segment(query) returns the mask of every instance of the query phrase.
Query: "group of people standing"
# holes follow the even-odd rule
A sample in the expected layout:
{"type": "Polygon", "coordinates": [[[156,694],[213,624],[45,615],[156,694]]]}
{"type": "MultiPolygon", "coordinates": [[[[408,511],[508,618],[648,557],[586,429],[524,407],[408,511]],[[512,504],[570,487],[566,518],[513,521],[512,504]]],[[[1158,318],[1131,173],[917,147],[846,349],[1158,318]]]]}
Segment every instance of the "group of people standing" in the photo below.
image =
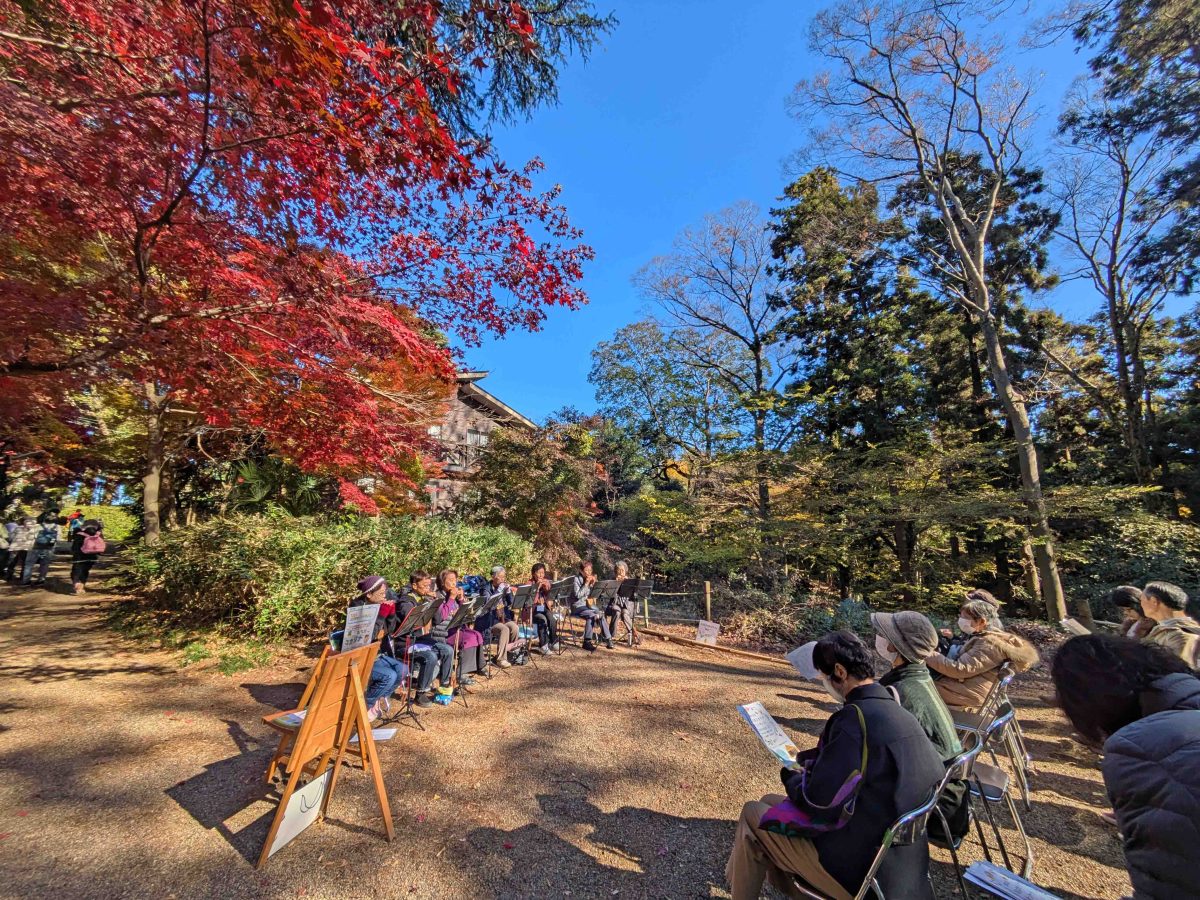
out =
{"type": "MultiPolygon", "coordinates": [[[[948,780],[947,768],[964,752],[951,710],[977,711],[1004,671],[1024,672],[1038,662],[1038,653],[1027,641],[1006,631],[999,617],[999,602],[984,590],[968,592],[959,610],[959,636],[939,631],[917,611],[872,614],[875,652],[851,632],[835,632],[801,648],[799,667],[842,706],[828,720],[818,744],[780,772],[784,792],[744,805],[726,872],[734,900],[757,898],[766,879],[791,897],[796,879],[832,898],[853,897],[861,884],[888,827],[904,813],[923,804],[938,787],[940,816],[930,819],[927,837],[942,842],[960,840],[970,825],[968,785],[948,780]]],[[[1090,634],[1069,639],[1055,653],[1051,668],[1056,700],[1080,741],[1102,753],[1101,767],[1137,899],[1200,896],[1200,873],[1192,859],[1200,832],[1200,747],[1200,680],[1195,673],[1200,624],[1186,615],[1187,594],[1175,585],[1154,581],[1143,588],[1121,587],[1110,598],[1128,611],[1116,634],[1090,634]]],[[[929,897],[927,839],[890,850],[877,877],[886,896],[929,897]]]]}
{"type": "MultiPolygon", "coordinates": [[[[489,663],[487,648],[495,643],[495,664],[503,670],[525,662],[530,651],[546,656],[562,649],[558,627],[566,615],[574,615],[584,622],[583,650],[595,651],[594,630],[598,625],[605,647],[613,649],[612,635],[619,617],[632,629],[632,606],[616,599],[602,611],[588,602],[596,578],[591,561],[584,561],[572,579],[568,609],[557,609],[543,562],[533,565],[530,575],[530,600],[521,612],[513,608],[517,590],[509,584],[505,567],[495,566],[481,589],[488,600],[483,614],[454,628],[450,627],[466,597],[456,569],[444,569],[435,577],[423,570],[411,572],[408,585],[396,592],[382,576],[372,575],[359,581],[351,605],[380,604],[375,636],[382,643],[365,690],[370,718],[377,718],[386,712],[392,695],[413,683],[416,704],[422,708],[448,702],[458,686],[469,687],[489,663]],[[432,618],[417,632],[405,635],[403,626],[415,607],[433,599],[432,618]],[[523,615],[526,619],[524,632],[518,618],[523,615]]],[[[628,578],[628,564],[618,561],[614,578],[628,578]]]]}
{"type": "Polygon", "coordinates": [[[57,551],[61,530],[65,528],[67,536],[71,543],[71,581],[74,593],[84,594],[94,564],[106,548],[102,537],[103,525],[99,520],[85,518],[82,510],[77,510],[68,516],[62,516],[58,508],[50,508],[37,517],[27,515],[11,519],[6,522],[0,536],[0,572],[5,580],[23,585],[41,585],[45,583],[49,568],[57,551]]]}

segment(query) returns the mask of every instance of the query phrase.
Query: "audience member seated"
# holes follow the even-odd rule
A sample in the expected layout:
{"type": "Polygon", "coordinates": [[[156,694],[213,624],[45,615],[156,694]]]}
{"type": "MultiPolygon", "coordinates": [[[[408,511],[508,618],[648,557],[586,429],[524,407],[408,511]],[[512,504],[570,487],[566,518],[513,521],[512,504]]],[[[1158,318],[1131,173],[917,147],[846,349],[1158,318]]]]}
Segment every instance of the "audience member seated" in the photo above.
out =
{"type": "Polygon", "coordinates": [[[972,590],[960,609],[958,624],[960,631],[969,636],[955,659],[935,652],[925,660],[930,670],[940,676],[935,682],[939,693],[947,705],[953,708],[976,709],[982,704],[999,677],[999,668],[1007,661],[1016,673],[1025,672],[1039,661],[1038,653],[1030,643],[1005,631],[998,615],[1000,603],[988,591],[972,590]]]}
{"type": "MultiPolygon", "coordinates": [[[[452,648],[457,646],[458,660],[458,683],[464,686],[469,686],[475,683],[471,673],[482,672],[484,664],[482,647],[483,637],[474,630],[471,624],[447,632],[445,640],[452,648]]],[[[455,570],[445,569],[439,573],[438,581],[439,612],[444,622],[448,623],[454,616],[464,599],[462,588],[457,584],[458,574],[455,570]]]]}
{"type": "Polygon", "coordinates": [[[614,649],[610,631],[601,611],[587,604],[591,589],[596,581],[591,561],[583,561],[579,573],[574,576],[572,591],[571,614],[584,620],[583,650],[594,651],[596,646],[592,639],[595,625],[598,620],[607,649],[614,649]]]}
{"type": "MultiPolygon", "coordinates": [[[[419,707],[433,706],[432,694],[433,682],[441,670],[443,684],[449,687],[453,650],[447,645],[433,645],[419,641],[422,635],[419,631],[410,638],[406,657],[399,656],[405,652],[398,639],[393,642],[395,651],[392,655],[403,658],[416,667],[417,691],[416,702],[419,707]]],[[[433,596],[432,576],[422,570],[410,573],[409,584],[397,597],[389,587],[388,598],[395,604],[396,628],[401,625],[416,606],[433,596]]]]}
{"type": "Polygon", "coordinates": [[[562,649],[557,635],[557,625],[554,615],[553,602],[550,598],[551,584],[546,575],[546,566],[540,562],[533,565],[531,572],[531,582],[533,596],[531,600],[532,620],[537,629],[539,638],[539,649],[542,655],[547,655],[552,651],[556,652],[562,649]]]}
{"type": "Polygon", "coordinates": [[[1120,610],[1119,632],[1122,636],[1138,640],[1144,639],[1157,623],[1142,613],[1142,590],[1134,586],[1125,585],[1115,588],[1109,595],[1109,601],[1120,610]]]}
{"type": "MultiPolygon", "coordinates": [[[[938,692],[924,661],[937,649],[938,637],[935,627],[923,614],[913,611],[894,613],[872,613],[871,618],[877,652],[891,668],[879,680],[879,684],[895,692],[902,707],[912,713],[932,743],[943,763],[950,764],[963,750],[952,716],[938,692]]],[[[939,803],[954,840],[962,839],[969,827],[968,788],[966,781],[960,779],[948,785],[939,803]]],[[[929,821],[936,837],[943,838],[940,820],[935,817],[929,821]]]]}
{"type": "MultiPolygon", "coordinates": [[[[922,804],[945,774],[943,763],[916,719],[895,701],[887,689],[874,682],[874,666],[869,649],[852,633],[838,631],[819,640],[812,649],[812,677],[818,678],[829,693],[846,704],[829,718],[816,748],[798,754],[797,766],[780,770],[787,797],[771,795],[743,807],[726,873],[734,900],[758,898],[765,878],[786,894],[793,895],[789,881],[794,874],[812,888],[836,900],[851,897],[858,889],[889,826],[903,813],[922,804]],[[863,763],[865,745],[867,763],[854,799],[853,813],[841,827],[806,837],[791,837],[762,828],[765,813],[786,800],[795,810],[826,822],[835,797],[863,763]]],[[[891,850],[878,877],[887,897],[929,897],[927,843],[923,841],[891,850]]]]}
{"type": "Polygon", "coordinates": [[[1108,797],[1112,801],[1135,899],[1200,897],[1200,867],[1196,863],[1196,849],[1200,840],[1200,712],[1200,683],[1183,660],[1160,646],[1115,636],[1094,634],[1072,638],[1057,651],[1051,668],[1059,705],[1084,743],[1102,752],[1101,767],[1108,797]]]}
{"type": "Polygon", "coordinates": [[[365,698],[368,709],[368,719],[375,720],[386,710],[389,699],[398,687],[406,684],[410,669],[403,661],[391,655],[390,634],[396,627],[394,606],[386,601],[387,583],[380,575],[370,575],[358,582],[359,593],[350,603],[351,607],[379,603],[381,607],[375,625],[374,639],[382,643],[376,657],[365,690],[365,698]]]}
{"type": "Polygon", "coordinates": [[[1150,582],[1143,588],[1141,603],[1143,614],[1155,623],[1144,639],[1148,642],[1158,645],[1182,659],[1189,667],[1196,668],[1200,660],[1200,624],[1185,613],[1189,596],[1177,586],[1164,582],[1150,582]]]}
{"type": "Polygon", "coordinates": [[[514,592],[506,581],[506,569],[502,566],[495,566],[491,571],[491,577],[487,587],[488,602],[496,602],[495,608],[476,619],[475,628],[480,634],[486,634],[497,643],[497,665],[501,668],[512,667],[507,655],[523,646],[519,626],[512,618],[511,608],[514,592]]]}

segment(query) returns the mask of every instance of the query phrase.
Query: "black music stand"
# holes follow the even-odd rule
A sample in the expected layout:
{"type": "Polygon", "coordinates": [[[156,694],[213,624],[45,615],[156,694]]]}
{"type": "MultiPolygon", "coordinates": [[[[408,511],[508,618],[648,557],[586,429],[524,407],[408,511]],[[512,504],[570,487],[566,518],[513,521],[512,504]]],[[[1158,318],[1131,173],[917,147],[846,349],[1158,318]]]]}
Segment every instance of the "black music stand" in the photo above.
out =
{"type": "MultiPolygon", "coordinates": [[[[533,619],[533,584],[518,586],[515,590],[510,608],[514,621],[521,627],[530,627],[536,633],[537,629],[533,619]],[[523,612],[529,610],[528,622],[522,624],[523,612]]],[[[526,636],[522,635],[530,662],[534,668],[538,668],[534,654],[531,649],[532,639],[526,636]]],[[[538,639],[540,647],[540,636],[538,639]]]]}
{"type": "Polygon", "coordinates": [[[413,708],[416,692],[415,688],[416,676],[415,661],[411,653],[416,633],[431,621],[437,602],[435,597],[413,607],[397,629],[391,636],[394,647],[396,640],[403,640],[404,644],[403,656],[410,669],[406,687],[404,709],[389,721],[394,721],[402,716],[406,716],[412,719],[420,729],[424,730],[418,715],[413,708]]]}
{"type": "Polygon", "coordinates": [[[619,584],[617,592],[617,599],[621,615],[619,620],[625,629],[628,645],[632,647],[640,643],[640,636],[637,631],[636,625],[637,609],[637,600],[642,596],[648,596],[652,581],[648,579],[644,580],[646,587],[645,595],[638,593],[639,583],[638,579],[629,578],[622,580],[619,584]]]}
{"type": "MultiPolygon", "coordinates": [[[[502,603],[503,593],[490,594],[490,581],[488,592],[477,595],[475,602],[479,608],[474,620],[475,626],[478,632],[478,620],[493,610],[502,603]]],[[[483,637],[485,646],[491,645],[489,636],[480,631],[481,637],[483,637]]],[[[490,680],[492,676],[492,667],[489,663],[484,674],[490,680]]]]}
{"type": "Polygon", "coordinates": [[[453,688],[462,699],[465,707],[469,706],[466,696],[471,691],[459,682],[458,673],[462,634],[466,624],[474,622],[477,599],[467,599],[464,595],[464,599],[447,625],[447,631],[457,631],[453,647],[451,680],[453,688]]]}
{"type": "MultiPolygon", "coordinates": [[[[552,583],[548,599],[554,603],[556,609],[563,609],[562,626],[559,630],[559,636],[560,649],[558,655],[562,655],[569,649],[575,649],[578,644],[574,628],[576,624],[572,621],[572,602],[574,598],[574,577],[570,577],[552,583]]],[[[548,610],[548,615],[553,614],[548,610]]]]}

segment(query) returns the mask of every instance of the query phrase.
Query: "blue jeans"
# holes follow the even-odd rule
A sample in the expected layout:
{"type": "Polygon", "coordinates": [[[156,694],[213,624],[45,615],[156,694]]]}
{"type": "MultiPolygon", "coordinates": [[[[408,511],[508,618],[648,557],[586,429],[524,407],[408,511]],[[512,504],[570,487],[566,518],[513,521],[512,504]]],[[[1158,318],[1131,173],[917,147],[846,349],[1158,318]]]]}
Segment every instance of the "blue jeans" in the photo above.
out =
{"type": "Polygon", "coordinates": [[[35,566],[39,566],[39,581],[45,581],[49,567],[53,559],[55,552],[55,548],[36,548],[28,551],[25,560],[22,580],[22,584],[29,584],[35,566]]]}
{"type": "Polygon", "coordinates": [[[408,676],[408,666],[404,663],[391,657],[380,655],[375,660],[365,693],[368,707],[383,698],[389,697],[400,683],[408,676]]]}
{"type": "Polygon", "coordinates": [[[608,625],[600,611],[593,607],[586,606],[572,611],[572,615],[584,619],[584,641],[592,641],[594,626],[598,620],[602,635],[606,641],[611,639],[611,634],[608,625]]]}

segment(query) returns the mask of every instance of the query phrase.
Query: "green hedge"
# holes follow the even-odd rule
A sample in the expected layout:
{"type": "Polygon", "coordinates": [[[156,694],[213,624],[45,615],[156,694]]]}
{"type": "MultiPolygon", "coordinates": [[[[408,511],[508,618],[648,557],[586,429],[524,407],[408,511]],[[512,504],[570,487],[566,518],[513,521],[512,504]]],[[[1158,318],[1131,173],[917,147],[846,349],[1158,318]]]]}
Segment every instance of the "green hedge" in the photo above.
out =
{"type": "Polygon", "coordinates": [[[514,573],[527,571],[532,561],[531,544],[504,528],[470,526],[439,518],[342,518],[298,517],[270,513],[224,517],[164,534],[157,547],[135,546],[132,553],[132,570],[167,614],[188,625],[229,624],[268,640],[295,634],[318,634],[341,622],[358,580],[368,574],[381,574],[396,588],[405,584],[412,569],[457,568],[461,574],[479,574],[500,563],[514,573]]]}
{"type": "Polygon", "coordinates": [[[72,506],[68,504],[62,508],[62,515],[68,515],[78,509],[82,509],[85,519],[95,519],[101,522],[104,527],[103,531],[105,540],[109,542],[118,542],[125,541],[132,534],[139,523],[133,513],[125,506],[72,506]]]}

